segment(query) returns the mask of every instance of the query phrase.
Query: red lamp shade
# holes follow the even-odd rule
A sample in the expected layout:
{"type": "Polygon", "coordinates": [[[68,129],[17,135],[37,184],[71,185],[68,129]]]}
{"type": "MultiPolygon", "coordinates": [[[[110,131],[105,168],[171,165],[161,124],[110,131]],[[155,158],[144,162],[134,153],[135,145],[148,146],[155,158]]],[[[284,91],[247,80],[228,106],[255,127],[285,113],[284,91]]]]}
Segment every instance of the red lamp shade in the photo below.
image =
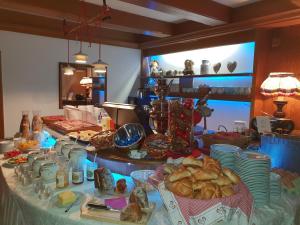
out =
{"type": "Polygon", "coordinates": [[[263,95],[270,96],[285,96],[300,95],[300,83],[293,73],[279,72],[273,72],[271,73],[270,73],[267,79],[262,83],[261,88],[261,92],[263,95]]]}

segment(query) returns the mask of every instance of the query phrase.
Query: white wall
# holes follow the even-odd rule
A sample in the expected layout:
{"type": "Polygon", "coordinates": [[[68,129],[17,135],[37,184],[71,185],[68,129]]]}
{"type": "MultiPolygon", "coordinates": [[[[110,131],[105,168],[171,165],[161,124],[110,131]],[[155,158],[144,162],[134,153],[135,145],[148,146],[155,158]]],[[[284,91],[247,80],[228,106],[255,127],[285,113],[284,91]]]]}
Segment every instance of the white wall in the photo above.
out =
{"type": "MultiPolygon", "coordinates": [[[[18,130],[22,110],[41,110],[43,115],[55,115],[62,114],[62,111],[58,109],[58,62],[63,62],[67,61],[67,41],[62,39],[51,38],[12,32],[0,31],[0,49],[2,56],[2,71],[4,106],[4,114],[5,136],[8,137],[14,135],[18,130]]],[[[130,93],[134,93],[139,84],[136,82],[140,72],[140,50],[102,45],[101,53],[103,61],[109,63],[108,78],[108,100],[118,102],[127,102],[127,97],[130,93]]],[[[86,43],[83,46],[83,51],[89,55],[89,64],[98,59],[98,46],[94,43],[90,49],[86,43]]],[[[77,52],[79,48],[79,42],[70,41],[70,54],[71,56],[77,52]]]]}

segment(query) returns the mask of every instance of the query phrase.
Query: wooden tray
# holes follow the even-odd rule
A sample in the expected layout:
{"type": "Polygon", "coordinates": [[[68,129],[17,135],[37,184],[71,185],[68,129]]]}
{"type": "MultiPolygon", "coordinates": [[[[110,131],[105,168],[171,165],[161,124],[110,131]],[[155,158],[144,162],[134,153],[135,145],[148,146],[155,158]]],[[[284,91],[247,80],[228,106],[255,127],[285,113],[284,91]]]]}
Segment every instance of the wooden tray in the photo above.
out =
{"type": "Polygon", "coordinates": [[[150,203],[149,201],[150,207],[150,208],[146,210],[141,209],[144,211],[141,221],[137,222],[137,223],[126,221],[121,221],[120,218],[120,213],[122,212],[116,211],[105,210],[99,209],[91,209],[86,206],[87,203],[90,199],[87,198],[83,204],[81,206],[81,210],[80,208],[81,214],[79,215],[83,218],[92,219],[98,221],[106,222],[115,224],[126,225],[147,225],[147,224],[150,219],[153,212],[155,208],[156,203],[150,203]]]}
{"type": "Polygon", "coordinates": [[[53,123],[51,124],[49,124],[48,127],[54,130],[55,131],[56,131],[65,135],[71,132],[81,131],[88,130],[99,131],[99,132],[103,129],[100,126],[94,125],[89,126],[80,128],[78,129],[73,129],[67,130],[64,128],[60,126],[53,123]]]}

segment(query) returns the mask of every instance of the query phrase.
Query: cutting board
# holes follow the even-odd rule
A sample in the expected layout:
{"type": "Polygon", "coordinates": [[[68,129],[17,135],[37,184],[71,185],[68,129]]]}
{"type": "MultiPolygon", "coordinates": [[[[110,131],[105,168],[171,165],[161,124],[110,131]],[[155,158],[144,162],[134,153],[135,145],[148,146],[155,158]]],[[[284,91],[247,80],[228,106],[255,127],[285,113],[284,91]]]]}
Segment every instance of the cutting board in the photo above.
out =
{"type": "Polygon", "coordinates": [[[120,216],[121,212],[119,211],[114,211],[98,209],[92,209],[88,207],[87,206],[87,202],[88,203],[90,199],[86,198],[85,202],[81,205],[81,210],[80,208],[81,213],[80,217],[110,223],[124,225],[147,225],[147,224],[150,219],[153,212],[155,208],[155,203],[150,203],[149,201],[150,207],[150,208],[146,210],[147,209],[142,209],[143,213],[142,220],[136,223],[127,221],[122,221],[120,220],[120,216]]]}

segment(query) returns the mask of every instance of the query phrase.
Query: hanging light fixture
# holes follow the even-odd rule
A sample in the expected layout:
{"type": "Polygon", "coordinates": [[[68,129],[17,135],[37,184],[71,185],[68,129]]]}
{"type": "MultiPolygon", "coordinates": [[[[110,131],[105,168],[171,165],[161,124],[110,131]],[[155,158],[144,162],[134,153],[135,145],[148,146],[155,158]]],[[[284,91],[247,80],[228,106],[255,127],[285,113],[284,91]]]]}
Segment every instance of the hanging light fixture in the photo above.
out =
{"type": "Polygon", "coordinates": [[[99,59],[91,65],[95,68],[93,68],[94,73],[106,73],[107,68],[108,64],[102,61],[101,58],[101,45],[99,42],[99,59]]]}
{"type": "Polygon", "coordinates": [[[68,61],[67,66],[63,68],[64,75],[70,76],[74,75],[75,68],[72,67],[69,63],[69,39],[67,40],[68,46],[68,61]]]}
{"type": "Polygon", "coordinates": [[[86,64],[88,60],[88,55],[87,55],[83,53],[82,52],[82,41],[80,41],[80,51],[74,55],[75,59],[75,62],[81,64],[86,64]]]}

